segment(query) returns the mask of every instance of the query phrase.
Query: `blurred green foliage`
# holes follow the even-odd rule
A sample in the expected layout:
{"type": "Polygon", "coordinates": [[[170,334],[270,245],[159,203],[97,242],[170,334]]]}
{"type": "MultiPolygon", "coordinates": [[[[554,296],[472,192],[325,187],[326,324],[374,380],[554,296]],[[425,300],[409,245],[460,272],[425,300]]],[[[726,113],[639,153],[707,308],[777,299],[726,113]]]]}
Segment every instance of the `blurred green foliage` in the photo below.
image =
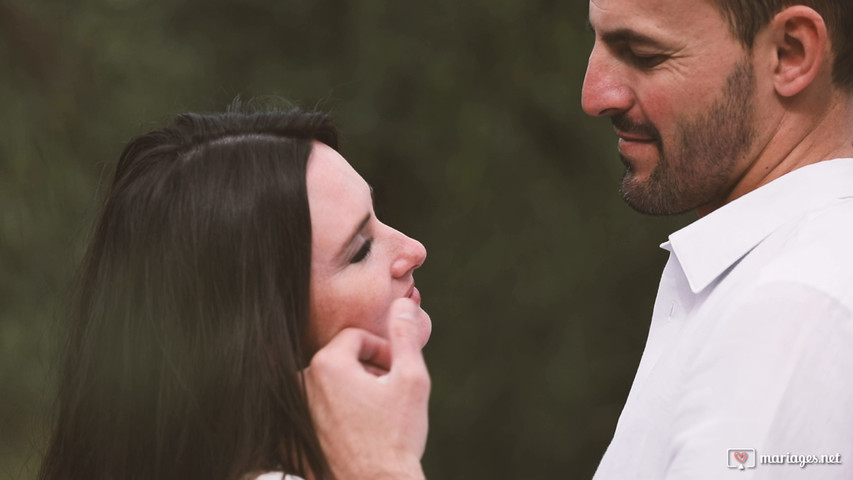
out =
{"type": "Polygon", "coordinates": [[[428,478],[519,479],[590,478],[610,438],[642,351],[664,254],[656,246],[689,218],[662,219],[638,216],[616,194],[621,171],[608,121],[585,118],[580,108],[580,93],[591,37],[585,30],[587,4],[581,0],[436,0],[431,2],[266,0],[178,0],[157,3],[138,0],[0,0],[0,379],[0,478],[33,479],[45,438],[51,394],[51,327],[62,314],[65,289],[79,260],[99,197],[99,183],[109,177],[122,145],[132,137],[156,127],[180,111],[219,111],[236,96],[275,95],[333,112],[342,130],[342,152],[375,188],[378,211],[383,220],[425,243],[430,257],[416,277],[434,324],[434,334],[425,351],[433,378],[430,440],[424,462],[428,478]]]}

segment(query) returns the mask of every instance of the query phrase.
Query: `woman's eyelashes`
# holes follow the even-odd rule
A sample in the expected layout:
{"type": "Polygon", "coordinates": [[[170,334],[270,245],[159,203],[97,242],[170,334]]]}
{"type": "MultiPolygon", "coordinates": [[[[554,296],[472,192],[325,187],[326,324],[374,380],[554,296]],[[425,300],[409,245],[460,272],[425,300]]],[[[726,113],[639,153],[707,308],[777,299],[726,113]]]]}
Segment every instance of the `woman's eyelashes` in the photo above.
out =
{"type": "Polygon", "coordinates": [[[360,262],[366,258],[369,254],[373,243],[373,239],[367,239],[351,259],[350,262],[352,264],[360,262]]]}

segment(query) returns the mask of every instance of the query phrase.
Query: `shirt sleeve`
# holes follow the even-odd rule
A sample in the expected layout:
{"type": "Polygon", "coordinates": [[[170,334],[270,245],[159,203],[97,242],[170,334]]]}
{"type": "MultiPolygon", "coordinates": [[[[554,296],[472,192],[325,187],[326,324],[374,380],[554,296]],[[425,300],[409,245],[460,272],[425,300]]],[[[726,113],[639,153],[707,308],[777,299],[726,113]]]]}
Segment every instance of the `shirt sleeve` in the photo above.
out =
{"type": "Polygon", "coordinates": [[[853,311],[837,298],[817,288],[792,281],[766,283],[736,298],[745,299],[728,307],[707,333],[707,341],[683,367],[670,447],[666,480],[718,479],[733,474],[739,479],[772,480],[813,478],[830,479],[853,479],[853,311]],[[731,467],[731,450],[751,452],[754,461],[746,460],[743,472],[731,467]],[[818,461],[838,458],[842,464],[801,463],[802,459],[818,461]]]}

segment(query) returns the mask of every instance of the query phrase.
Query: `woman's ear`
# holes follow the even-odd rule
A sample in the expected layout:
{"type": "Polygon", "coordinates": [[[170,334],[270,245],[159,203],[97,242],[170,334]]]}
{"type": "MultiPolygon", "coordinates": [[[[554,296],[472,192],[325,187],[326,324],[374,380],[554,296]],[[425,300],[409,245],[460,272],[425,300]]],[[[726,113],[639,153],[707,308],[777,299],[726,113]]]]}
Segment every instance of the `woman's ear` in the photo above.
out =
{"type": "MultiPolygon", "coordinates": [[[[821,15],[809,7],[798,5],[785,9],[776,15],[769,25],[771,32],[770,37],[776,52],[775,65],[773,77],[774,86],[778,94],[787,97],[795,96],[811,84],[824,68],[824,61],[827,56],[828,36],[826,25],[821,15]]],[[[829,74],[830,70],[825,70],[824,74],[829,74]]]]}

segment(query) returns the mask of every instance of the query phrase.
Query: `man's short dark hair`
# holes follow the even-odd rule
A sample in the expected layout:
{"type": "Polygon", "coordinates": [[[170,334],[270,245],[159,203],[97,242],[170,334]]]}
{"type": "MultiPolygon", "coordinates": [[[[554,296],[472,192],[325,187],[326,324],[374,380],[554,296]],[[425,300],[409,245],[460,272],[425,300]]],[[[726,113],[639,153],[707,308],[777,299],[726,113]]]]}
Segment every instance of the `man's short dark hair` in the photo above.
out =
{"type": "Polygon", "coordinates": [[[724,15],[734,35],[747,48],[751,47],[758,32],[770,22],[774,16],[785,8],[796,5],[808,6],[820,14],[826,23],[835,56],[833,66],[833,81],[838,87],[853,93],[853,7],[848,0],[710,0],[724,15]]]}

